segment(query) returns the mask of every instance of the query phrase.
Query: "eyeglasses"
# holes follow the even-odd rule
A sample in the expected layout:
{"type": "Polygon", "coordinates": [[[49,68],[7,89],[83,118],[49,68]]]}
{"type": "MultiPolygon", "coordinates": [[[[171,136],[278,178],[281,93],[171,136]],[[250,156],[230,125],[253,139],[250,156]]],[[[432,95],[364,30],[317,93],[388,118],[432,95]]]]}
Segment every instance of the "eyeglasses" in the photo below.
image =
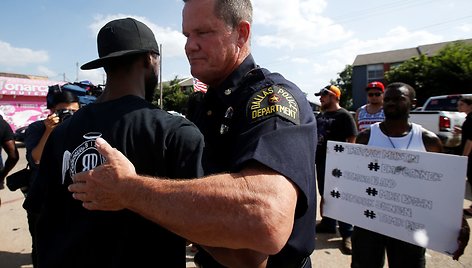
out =
{"type": "Polygon", "coordinates": [[[328,90],[324,90],[321,92],[321,96],[323,96],[330,95],[330,91],[328,90]]]}
{"type": "Polygon", "coordinates": [[[374,96],[378,97],[382,95],[382,93],[368,93],[369,98],[370,97],[374,97],[374,96]]]}

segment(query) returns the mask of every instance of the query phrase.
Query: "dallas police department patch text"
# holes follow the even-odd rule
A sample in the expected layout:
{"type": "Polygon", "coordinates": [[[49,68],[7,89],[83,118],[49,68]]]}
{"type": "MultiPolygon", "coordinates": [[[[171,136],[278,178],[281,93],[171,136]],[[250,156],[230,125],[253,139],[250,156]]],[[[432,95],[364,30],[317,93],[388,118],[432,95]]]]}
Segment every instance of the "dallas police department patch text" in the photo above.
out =
{"type": "Polygon", "coordinates": [[[284,88],[278,85],[274,85],[261,90],[252,95],[247,106],[248,116],[252,122],[258,121],[276,115],[281,117],[295,124],[300,124],[299,111],[299,107],[297,102],[290,92],[289,92],[284,88]]]}

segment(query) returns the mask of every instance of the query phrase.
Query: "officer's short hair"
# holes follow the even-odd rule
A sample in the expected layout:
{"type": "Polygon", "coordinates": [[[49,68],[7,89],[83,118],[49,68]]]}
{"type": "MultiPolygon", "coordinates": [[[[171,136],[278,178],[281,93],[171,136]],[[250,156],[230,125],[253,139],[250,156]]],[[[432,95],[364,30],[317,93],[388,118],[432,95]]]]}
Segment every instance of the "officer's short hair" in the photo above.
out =
{"type": "MultiPolygon", "coordinates": [[[[214,11],[217,17],[223,20],[227,26],[234,28],[238,26],[241,21],[247,21],[252,24],[252,19],[253,11],[252,4],[250,0],[215,0],[215,4],[214,11]]],[[[185,3],[191,0],[183,0],[185,3]]]]}

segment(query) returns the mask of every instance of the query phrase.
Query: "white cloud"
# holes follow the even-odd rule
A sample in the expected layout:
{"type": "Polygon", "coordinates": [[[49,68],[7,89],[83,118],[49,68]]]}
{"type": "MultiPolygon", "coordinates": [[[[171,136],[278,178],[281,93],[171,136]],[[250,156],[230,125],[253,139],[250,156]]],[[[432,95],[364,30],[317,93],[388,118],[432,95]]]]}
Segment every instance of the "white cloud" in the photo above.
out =
{"type": "Polygon", "coordinates": [[[131,17],[136,19],[142,22],[148,26],[153,32],[155,36],[158,43],[162,45],[163,57],[185,57],[184,48],[185,38],[180,31],[177,31],[167,27],[162,27],[155,24],[150,20],[145,17],[137,16],[126,14],[116,14],[104,16],[102,15],[96,16],[93,23],[88,26],[92,31],[95,38],[100,28],[110,21],[116,19],[131,17]]]}
{"type": "Polygon", "coordinates": [[[43,63],[48,61],[49,57],[47,52],[42,50],[37,51],[27,48],[18,48],[14,47],[10,44],[2,41],[0,41],[0,64],[7,66],[24,66],[35,63],[43,63]]]}
{"type": "Polygon", "coordinates": [[[466,33],[472,33],[472,24],[465,24],[459,27],[458,28],[461,32],[466,33]]]}
{"type": "Polygon", "coordinates": [[[46,76],[51,78],[52,77],[57,77],[59,74],[56,72],[52,70],[45,66],[38,66],[37,69],[38,75],[46,76]]]}
{"type": "Polygon", "coordinates": [[[321,15],[327,5],[326,0],[294,0],[290,1],[276,0],[262,0],[254,2],[254,15],[255,19],[254,23],[265,26],[269,29],[266,33],[254,37],[257,45],[266,47],[298,49],[312,48],[335,41],[348,39],[352,34],[341,26],[330,19],[321,15]]]}
{"type": "Polygon", "coordinates": [[[100,69],[86,70],[79,70],[79,81],[86,80],[90,81],[91,82],[95,85],[104,84],[106,81],[106,76],[102,68],[98,68],[100,69]]]}
{"type": "Polygon", "coordinates": [[[371,53],[380,52],[398,49],[410,48],[422,45],[435,43],[443,41],[443,37],[429,33],[425,31],[410,31],[403,27],[397,27],[385,32],[383,36],[373,39],[365,39],[353,38],[345,42],[335,42],[310,50],[311,52],[304,57],[294,57],[286,56],[279,58],[273,63],[275,67],[279,67],[282,74],[292,72],[291,80],[295,82],[304,91],[308,93],[309,99],[313,99],[313,94],[328,83],[332,79],[336,79],[338,75],[348,64],[352,64],[357,55],[371,53]],[[284,64],[291,62],[295,64],[284,64]]]}

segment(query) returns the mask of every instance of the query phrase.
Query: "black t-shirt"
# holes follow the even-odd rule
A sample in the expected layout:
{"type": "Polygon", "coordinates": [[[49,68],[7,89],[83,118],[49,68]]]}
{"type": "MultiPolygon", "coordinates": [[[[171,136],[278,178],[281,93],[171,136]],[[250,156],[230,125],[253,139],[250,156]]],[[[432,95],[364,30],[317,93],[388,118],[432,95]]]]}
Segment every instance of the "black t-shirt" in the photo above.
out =
{"type": "Polygon", "coordinates": [[[248,162],[256,161],[282,174],[298,186],[300,193],[297,204],[294,227],[288,242],[279,254],[270,257],[268,267],[289,267],[297,261],[311,254],[314,249],[314,228],[316,213],[316,192],[314,167],[316,144],[316,122],[311,108],[303,92],[295,85],[279,75],[257,67],[251,55],[217,88],[209,87],[201,107],[198,107],[199,114],[195,116],[195,122],[205,136],[205,146],[203,164],[206,175],[225,172],[239,172],[248,162]]]}
{"type": "MultiPolygon", "coordinates": [[[[461,155],[465,145],[465,144],[468,140],[472,140],[472,113],[468,113],[470,114],[467,114],[466,119],[463,124],[462,126],[461,147],[461,155]]],[[[468,155],[467,176],[469,181],[472,181],[472,152],[468,155]]]]}
{"type": "MultiPolygon", "coordinates": [[[[468,139],[472,141],[472,113],[468,113],[470,114],[467,114],[466,118],[462,126],[461,146],[462,151],[463,150],[468,139]]],[[[472,153],[468,156],[470,159],[472,153]]]]}
{"type": "Polygon", "coordinates": [[[326,157],[326,153],[327,145],[328,140],[346,142],[347,137],[356,136],[357,134],[357,130],[354,118],[345,108],[341,108],[335,111],[323,112],[317,115],[316,120],[317,120],[318,134],[317,156],[316,157],[317,164],[325,161],[326,157]]]}
{"type": "Polygon", "coordinates": [[[182,117],[172,115],[153,106],[137,96],[126,96],[119,99],[103,103],[90,104],[76,112],[71,118],[65,121],[53,131],[45,147],[38,174],[31,190],[35,200],[27,200],[30,207],[41,204],[40,216],[37,226],[37,240],[38,264],[43,267],[186,267],[185,240],[144,218],[127,210],[114,212],[90,211],[83,208],[80,201],[74,200],[67,188],[71,183],[71,175],[92,168],[103,163],[103,159],[94,147],[94,138],[101,136],[126,156],[134,165],[138,174],[154,175],[170,178],[194,178],[202,175],[201,158],[203,147],[203,137],[194,124],[182,117]]]}

